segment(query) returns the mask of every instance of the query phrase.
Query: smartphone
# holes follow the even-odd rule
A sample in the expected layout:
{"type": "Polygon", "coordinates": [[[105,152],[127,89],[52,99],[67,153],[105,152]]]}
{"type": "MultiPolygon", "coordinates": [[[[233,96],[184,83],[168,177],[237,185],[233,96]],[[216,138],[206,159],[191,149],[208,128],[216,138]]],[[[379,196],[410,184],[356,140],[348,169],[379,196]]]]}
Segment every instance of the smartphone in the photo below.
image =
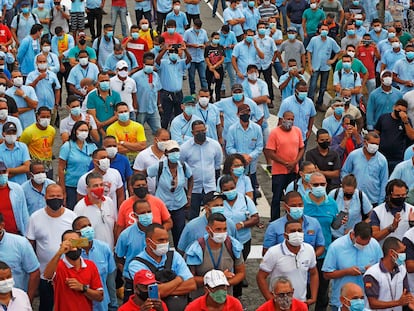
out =
{"type": "Polygon", "coordinates": [[[172,48],[174,49],[178,49],[181,48],[181,44],[172,44],[172,48]]]}
{"type": "Polygon", "coordinates": [[[87,247],[89,244],[89,242],[87,238],[81,238],[77,239],[72,239],[71,242],[71,246],[74,247],[78,248],[87,247]]]}
{"type": "Polygon", "coordinates": [[[350,120],[350,123],[349,124],[355,127],[356,123],[356,120],[350,120]]]}
{"type": "Polygon", "coordinates": [[[153,299],[159,299],[158,286],[159,285],[155,283],[155,284],[148,285],[148,298],[153,299]]]}
{"type": "Polygon", "coordinates": [[[335,220],[332,224],[331,227],[335,230],[339,229],[342,225],[342,221],[344,217],[348,215],[348,213],[343,211],[341,211],[337,216],[335,220]]]}

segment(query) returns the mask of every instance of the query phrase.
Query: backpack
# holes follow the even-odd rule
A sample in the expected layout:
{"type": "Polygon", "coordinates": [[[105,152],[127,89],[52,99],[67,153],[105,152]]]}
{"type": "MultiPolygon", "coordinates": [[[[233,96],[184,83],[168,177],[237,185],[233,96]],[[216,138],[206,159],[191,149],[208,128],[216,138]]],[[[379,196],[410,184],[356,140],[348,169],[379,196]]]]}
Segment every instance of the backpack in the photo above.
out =
{"type": "MultiPolygon", "coordinates": [[[[96,52],[97,60],[98,62],[99,58],[99,51],[102,37],[98,37],[97,46],[96,52]]],[[[114,37],[111,38],[112,40],[113,45],[117,44],[115,42],[115,41],[114,37]]],[[[131,63],[132,65],[132,62],[131,63]]]]}
{"type": "MultiPolygon", "coordinates": [[[[145,259],[142,258],[137,256],[132,260],[136,260],[146,265],[149,269],[155,276],[156,280],[162,283],[164,283],[168,282],[172,280],[177,276],[175,272],[171,270],[174,253],[174,252],[175,251],[171,250],[167,252],[167,258],[163,267],[157,268],[151,263],[145,259]]],[[[133,279],[132,275],[131,277],[130,275],[131,279],[133,279]]]]}
{"type": "MultiPolygon", "coordinates": [[[[233,261],[235,261],[235,255],[234,257],[232,242],[229,236],[227,236],[224,242],[224,244],[233,261]]],[[[200,237],[202,238],[198,238],[197,240],[199,244],[202,249],[203,252],[203,254],[206,247],[206,241],[204,237],[200,237]]]]}
{"type": "MultiPolygon", "coordinates": [[[[338,70],[338,74],[339,82],[341,82],[342,76],[342,69],[340,70],[338,70]]],[[[353,71],[354,79],[354,84],[355,84],[357,77],[358,73],[354,72],[353,71]]]]}
{"type": "MultiPolygon", "coordinates": [[[[360,211],[362,218],[363,222],[364,221],[368,218],[368,214],[365,214],[363,210],[363,193],[360,189],[358,195],[359,196],[360,206],[360,211]]],[[[335,202],[338,196],[339,192],[339,190],[341,188],[337,188],[334,194],[334,198],[335,202]]]]}
{"type": "MultiPolygon", "coordinates": [[[[21,14],[18,14],[17,17],[16,31],[16,35],[17,35],[19,27],[20,20],[21,14]]],[[[40,24],[40,21],[39,21],[34,13],[31,13],[33,19],[35,23],[35,24],[39,22],[40,24]]]]}

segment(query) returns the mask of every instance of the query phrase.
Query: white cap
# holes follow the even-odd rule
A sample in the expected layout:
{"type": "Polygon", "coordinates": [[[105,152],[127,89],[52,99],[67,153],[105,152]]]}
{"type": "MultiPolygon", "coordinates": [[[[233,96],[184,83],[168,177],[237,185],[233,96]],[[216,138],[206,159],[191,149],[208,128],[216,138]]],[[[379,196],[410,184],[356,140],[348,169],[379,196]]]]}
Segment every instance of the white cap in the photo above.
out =
{"type": "Polygon", "coordinates": [[[164,142],[165,150],[166,151],[170,151],[174,149],[180,149],[180,147],[178,143],[174,140],[169,140],[164,142]]]}
{"type": "Polygon", "coordinates": [[[218,270],[209,270],[204,276],[204,285],[208,285],[210,288],[214,288],[219,286],[223,286],[224,285],[229,286],[229,284],[226,277],[222,271],[218,270]]]}
{"type": "Polygon", "coordinates": [[[116,65],[116,69],[127,68],[128,68],[128,65],[126,61],[122,60],[119,60],[121,61],[118,61],[116,65]]]}

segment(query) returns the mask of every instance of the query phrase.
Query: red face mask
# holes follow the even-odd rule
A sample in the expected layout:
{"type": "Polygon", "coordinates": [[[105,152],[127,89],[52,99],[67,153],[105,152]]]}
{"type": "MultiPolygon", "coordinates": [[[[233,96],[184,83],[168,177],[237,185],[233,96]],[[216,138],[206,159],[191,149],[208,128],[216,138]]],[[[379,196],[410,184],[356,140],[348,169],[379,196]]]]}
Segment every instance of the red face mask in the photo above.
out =
{"type": "Polygon", "coordinates": [[[104,187],[99,187],[97,188],[91,189],[91,193],[93,197],[97,199],[101,199],[103,197],[104,191],[104,187]]]}

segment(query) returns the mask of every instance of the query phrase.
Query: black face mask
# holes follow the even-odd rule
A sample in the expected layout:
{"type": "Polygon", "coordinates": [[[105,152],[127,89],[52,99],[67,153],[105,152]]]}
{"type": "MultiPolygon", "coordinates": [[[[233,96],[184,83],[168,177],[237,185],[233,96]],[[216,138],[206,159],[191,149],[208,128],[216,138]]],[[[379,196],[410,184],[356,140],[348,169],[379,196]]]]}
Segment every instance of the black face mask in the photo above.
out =
{"type": "Polygon", "coordinates": [[[83,45],[86,43],[86,40],[84,39],[80,39],[79,42],[82,46],[83,45]]]}
{"type": "Polygon", "coordinates": [[[325,142],[321,142],[319,143],[318,141],[319,146],[323,149],[327,149],[330,145],[330,142],[328,141],[323,141],[325,142]]]}
{"type": "Polygon", "coordinates": [[[148,193],[148,188],[146,187],[140,187],[136,188],[133,188],[134,193],[138,198],[142,199],[146,198],[145,197],[148,193]]]}
{"type": "Polygon", "coordinates": [[[400,27],[396,27],[395,29],[397,33],[400,33],[402,30],[402,28],[400,27]]]}
{"type": "Polygon", "coordinates": [[[77,249],[76,251],[70,251],[66,253],[66,255],[69,259],[73,260],[77,260],[80,257],[81,253],[81,249],[77,249]]]}
{"type": "Polygon", "coordinates": [[[148,292],[142,292],[140,291],[139,293],[135,292],[135,296],[136,294],[142,301],[146,301],[148,298],[148,292]]]}
{"type": "Polygon", "coordinates": [[[201,133],[196,133],[194,137],[196,141],[200,143],[204,143],[206,140],[206,133],[204,132],[199,132],[201,133]]]}
{"type": "Polygon", "coordinates": [[[398,207],[402,207],[405,201],[405,198],[404,197],[400,197],[396,198],[390,197],[390,202],[394,205],[398,207]]]}
{"type": "Polygon", "coordinates": [[[241,115],[240,116],[240,120],[243,122],[248,122],[250,118],[250,114],[243,114],[241,115]]]}
{"type": "Polygon", "coordinates": [[[399,120],[401,118],[400,115],[400,111],[396,110],[394,110],[395,117],[396,116],[399,120]]]}
{"type": "Polygon", "coordinates": [[[63,199],[55,198],[51,199],[46,199],[46,203],[52,210],[56,211],[60,209],[63,205],[63,199]]]}
{"type": "Polygon", "coordinates": [[[353,193],[344,193],[344,198],[348,199],[352,199],[353,195],[353,193]]]}

